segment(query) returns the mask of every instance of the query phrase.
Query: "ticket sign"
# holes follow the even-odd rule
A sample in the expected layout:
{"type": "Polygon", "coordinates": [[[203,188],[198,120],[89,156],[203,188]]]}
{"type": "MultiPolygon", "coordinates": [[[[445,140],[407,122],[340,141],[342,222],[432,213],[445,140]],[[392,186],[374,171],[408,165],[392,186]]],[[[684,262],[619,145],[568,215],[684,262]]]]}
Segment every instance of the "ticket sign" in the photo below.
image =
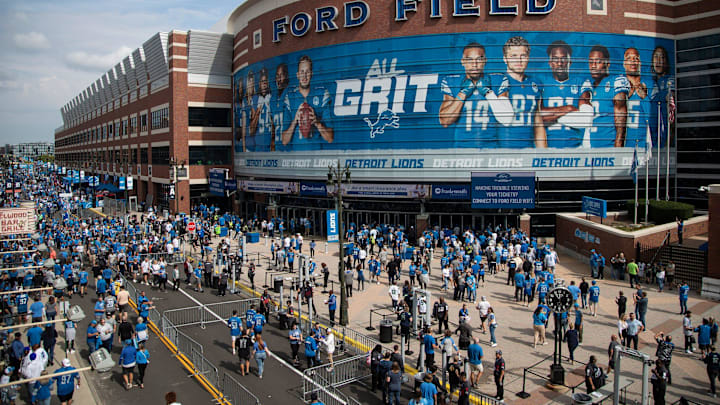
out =
{"type": "Polygon", "coordinates": [[[338,211],[336,210],[329,210],[326,212],[327,226],[327,241],[332,243],[333,242],[339,242],[338,211]]]}
{"type": "Polygon", "coordinates": [[[607,218],[607,201],[605,200],[590,197],[586,196],[582,196],[582,211],[587,214],[597,216],[603,218],[607,218]]]}
{"type": "Polygon", "coordinates": [[[472,172],[471,183],[472,209],[510,209],[535,208],[535,184],[536,178],[534,172],[472,172]]]}

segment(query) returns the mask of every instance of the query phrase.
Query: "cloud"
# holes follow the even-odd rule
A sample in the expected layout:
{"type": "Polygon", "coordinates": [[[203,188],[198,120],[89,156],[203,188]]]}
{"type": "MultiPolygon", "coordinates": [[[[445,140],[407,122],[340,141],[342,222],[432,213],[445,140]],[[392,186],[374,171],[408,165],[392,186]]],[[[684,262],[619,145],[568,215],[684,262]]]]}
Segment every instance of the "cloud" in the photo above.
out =
{"type": "Polygon", "coordinates": [[[126,46],[122,46],[115,51],[105,54],[90,53],[83,51],[77,51],[68,53],[65,57],[65,61],[69,66],[83,70],[95,71],[109,69],[131,53],[132,49],[126,46]]]}
{"type": "Polygon", "coordinates": [[[22,50],[34,51],[35,50],[42,50],[50,48],[50,42],[44,34],[37,32],[33,31],[25,34],[15,34],[13,37],[14,43],[16,47],[22,50]]]}

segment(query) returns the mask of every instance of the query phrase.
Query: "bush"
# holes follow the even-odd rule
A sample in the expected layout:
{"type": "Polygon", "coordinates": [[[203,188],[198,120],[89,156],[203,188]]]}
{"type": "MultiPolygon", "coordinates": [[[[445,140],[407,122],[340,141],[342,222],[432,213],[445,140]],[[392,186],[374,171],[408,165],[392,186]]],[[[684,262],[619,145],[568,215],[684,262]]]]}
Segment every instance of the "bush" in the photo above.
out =
{"type": "MultiPolygon", "coordinates": [[[[649,200],[649,221],[653,222],[656,224],[662,224],[672,222],[677,218],[682,219],[687,219],[692,217],[694,210],[694,206],[689,204],[671,201],[653,200],[649,200]]],[[[644,220],[645,212],[645,199],[638,199],[638,220],[644,220]]],[[[626,206],[630,218],[633,218],[635,209],[634,200],[626,200],[626,206]]]]}

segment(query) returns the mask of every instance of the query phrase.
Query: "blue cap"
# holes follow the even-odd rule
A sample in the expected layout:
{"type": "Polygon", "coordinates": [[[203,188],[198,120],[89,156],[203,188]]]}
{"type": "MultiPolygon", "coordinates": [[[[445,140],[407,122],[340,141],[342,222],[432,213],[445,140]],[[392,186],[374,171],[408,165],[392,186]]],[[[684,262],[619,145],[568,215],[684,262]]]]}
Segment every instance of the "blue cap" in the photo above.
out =
{"type": "Polygon", "coordinates": [[[574,307],[578,308],[576,307],[579,307],[579,304],[577,303],[575,303],[574,306],[574,307]]]}
{"type": "Polygon", "coordinates": [[[133,342],[132,339],[126,339],[125,342],[126,345],[130,345],[134,343],[133,342]]]}
{"type": "Polygon", "coordinates": [[[596,285],[597,281],[596,283],[596,280],[593,280],[592,283],[592,285],[596,285]]]}

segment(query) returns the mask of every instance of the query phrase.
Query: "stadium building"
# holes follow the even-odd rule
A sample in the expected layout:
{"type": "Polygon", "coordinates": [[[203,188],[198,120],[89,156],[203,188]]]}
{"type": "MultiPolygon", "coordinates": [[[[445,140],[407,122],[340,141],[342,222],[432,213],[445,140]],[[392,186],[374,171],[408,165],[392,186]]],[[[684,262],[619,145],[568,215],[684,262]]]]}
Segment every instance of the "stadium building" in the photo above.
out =
{"type": "MultiPolygon", "coordinates": [[[[232,36],[232,67],[226,78],[222,102],[232,106],[233,177],[238,181],[233,207],[243,215],[307,217],[315,230],[325,230],[326,210],[334,208],[333,190],[326,186],[329,165],[349,167],[353,181],[343,189],[346,221],[357,223],[381,222],[415,226],[483,227],[489,224],[532,226],[534,234],[552,234],[555,212],[579,210],[582,195],[607,199],[610,209],[621,208],[634,194],[633,172],[644,192],[647,175],[650,196],[688,201],[704,209],[708,198],[698,189],[720,179],[720,90],[718,86],[720,51],[720,8],[716,2],[696,0],[461,0],[333,1],[247,0],[215,26],[232,36]]],[[[181,100],[167,99],[173,123],[187,110],[181,100]]],[[[180,137],[181,127],[169,129],[169,138],[180,137]]],[[[167,170],[151,177],[168,182],[167,170]]],[[[63,134],[77,131],[67,120],[63,134]]],[[[191,49],[192,30],[186,37],[188,55],[191,49]]],[[[172,59],[173,47],[163,57],[172,59]]],[[[153,156],[151,141],[146,156],[153,156]]],[[[174,92],[172,79],[167,92],[174,92]]]]}

